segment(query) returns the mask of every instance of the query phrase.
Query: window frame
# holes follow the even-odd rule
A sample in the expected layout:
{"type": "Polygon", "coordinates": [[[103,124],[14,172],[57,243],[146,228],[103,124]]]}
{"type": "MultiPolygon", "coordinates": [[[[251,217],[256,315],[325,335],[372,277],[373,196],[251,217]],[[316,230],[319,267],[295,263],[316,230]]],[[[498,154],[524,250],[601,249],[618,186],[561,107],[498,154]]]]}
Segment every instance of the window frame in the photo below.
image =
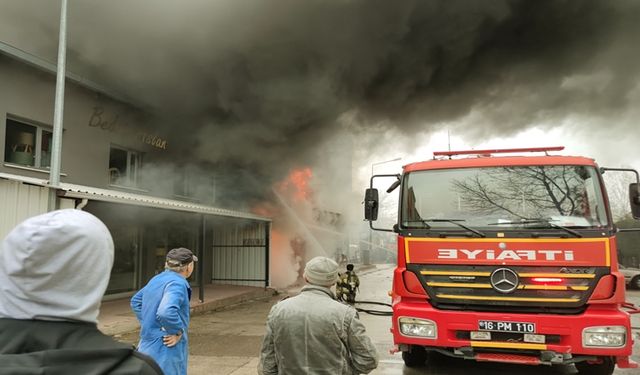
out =
{"type": "Polygon", "coordinates": [[[174,172],[173,191],[173,196],[180,198],[187,199],[192,198],[191,193],[192,182],[191,181],[191,175],[186,167],[182,166],[176,168],[174,172]],[[178,186],[181,189],[178,192],[178,186]]]}
{"type": "MultiPolygon", "coordinates": [[[[140,180],[139,179],[140,170],[142,167],[142,162],[144,154],[143,152],[114,144],[110,144],[109,151],[109,160],[111,158],[112,150],[116,149],[127,153],[126,162],[125,179],[121,176],[117,183],[112,181],[110,173],[109,176],[109,186],[124,188],[130,188],[139,189],[140,180]],[[136,155],[133,171],[131,172],[133,155],[136,155]],[[122,181],[126,182],[123,185],[122,181]]],[[[108,169],[111,170],[111,160],[110,160],[108,169]]]]}
{"type": "MultiPolygon", "coordinates": [[[[53,127],[33,120],[7,114],[5,121],[5,141],[4,145],[5,149],[5,156],[7,151],[9,139],[7,135],[9,128],[9,121],[16,123],[20,125],[35,128],[34,151],[34,161],[33,165],[23,164],[8,161],[6,157],[3,157],[3,162],[5,166],[13,166],[22,168],[33,169],[40,171],[49,171],[50,169],[51,159],[48,166],[42,166],[42,149],[43,133],[45,132],[50,133],[53,141],[53,127]]],[[[52,142],[50,145],[50,154],[52,154],[52,142]]]]}

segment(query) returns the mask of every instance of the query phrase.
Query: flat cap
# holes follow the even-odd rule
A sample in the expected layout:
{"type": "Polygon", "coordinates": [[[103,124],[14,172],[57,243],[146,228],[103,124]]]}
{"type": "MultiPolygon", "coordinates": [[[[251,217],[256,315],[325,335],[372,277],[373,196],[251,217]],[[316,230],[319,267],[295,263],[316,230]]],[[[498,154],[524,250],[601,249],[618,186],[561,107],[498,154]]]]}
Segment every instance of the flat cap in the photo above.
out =
{"type": "Polygon", "coordinates": [[[197,262],[198,258],[194,255],[192,251],[186,248],[176,248],[172,249],[167,253],[166,257],[166,261],[169,266],[174,267],[178,267],[186,265],[192,262],[197,262]]]}

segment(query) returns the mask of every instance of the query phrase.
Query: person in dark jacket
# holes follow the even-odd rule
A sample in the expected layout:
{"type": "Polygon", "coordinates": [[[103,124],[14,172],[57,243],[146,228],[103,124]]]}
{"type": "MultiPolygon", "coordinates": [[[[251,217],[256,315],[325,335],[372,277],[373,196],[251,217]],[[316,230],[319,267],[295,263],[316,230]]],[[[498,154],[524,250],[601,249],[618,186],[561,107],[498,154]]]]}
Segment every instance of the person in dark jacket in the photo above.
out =
{"type": "Polygon", "coordinates": [[[15,374],[28,375],[43,374],[52,375],[83,374],[92,375],[115,374],[136,374],[153,375],[162,374],[161,370],[151,358],[138,352],[130,345],[118,342],[100,332],[96,326],[100,303],[109,281],[114,255],[114,247],[111,235],[105,225],[95,216],[79,210],[68,209],[55,211],[30,218],[20,224],[9,233],[0,246],[0,374],[15,374]]]}
{"type": "Polygon", "coordinates": [[[190,305],[191,289],[187,278],[192,274],[197,257],[187,248],[177,248],[169,251],[166,256],[165,271],[153,277],[144,288],[137,292],[131,299],[131,306],[137,317],[141,326],[139,350],[155,359],[166,375],[186,375],[188,366],[188,329],[190,318],[190,305]]]}

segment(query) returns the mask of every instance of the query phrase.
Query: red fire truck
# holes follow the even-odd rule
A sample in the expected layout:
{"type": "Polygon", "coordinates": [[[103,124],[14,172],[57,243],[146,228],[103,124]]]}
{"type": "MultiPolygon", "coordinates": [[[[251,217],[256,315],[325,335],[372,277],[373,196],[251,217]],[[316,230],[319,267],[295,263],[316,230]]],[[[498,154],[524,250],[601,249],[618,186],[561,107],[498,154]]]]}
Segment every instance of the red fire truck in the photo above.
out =
{"type": "Polygon", "coordinates": [[[616,228],[612,220],[602,175],[606,171],[634,172],[636,181],[629,188],[633,218],[640,218],[640,180],[635,169],[599,168],[591,158],[549,155],[564,147],[435,152],[433,160],[404,165],[402,175],[374,175],[365,194],[365,217],[372,229],[397,232],[397,261],[391,294],[393,309],[392,331],[396,347],[408,367],[427,365],[430,351],[471,360],[536,365],[575,365],[580,374],[612,374],[614,367],[637,368],[631,358],[633,341],[629,315],[640,311],[625,301],[625,279],[619,271],[616,247],[616,228]],[[373,227],[378,215],[379,195],[373,184],[376,178],[394,178],[389,193],[399,186],[398,221],[391,229],[373,227]]]}

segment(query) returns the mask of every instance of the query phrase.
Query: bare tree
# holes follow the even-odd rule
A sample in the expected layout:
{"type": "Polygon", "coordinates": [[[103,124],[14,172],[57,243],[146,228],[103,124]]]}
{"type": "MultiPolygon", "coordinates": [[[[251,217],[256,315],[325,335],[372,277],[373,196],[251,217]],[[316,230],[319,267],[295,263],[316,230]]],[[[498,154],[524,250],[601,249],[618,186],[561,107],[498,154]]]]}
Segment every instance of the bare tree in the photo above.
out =
{"type": "Polygon", "coordinates": [[[631,218],[631,214],[629,206],[629,191],[628,193],[629,184],[635,182],[634,176],[629,173],[624,173],[613,171],[607,171],[603,176],[603,177],[608,195],[612,214],[614,222],[619,222],[631,218]]]}
{"type": "Polygon", "coordinates": [[[485,214],[507,213],[512,216],[521,218],[532,217],[540,217],[554,211],[561,215],[565,216],[582,213],[584,196],[582,190],[584,186],[584,177],[581,178],[581,171],[575,166],[526,166],[522,167],[507,167],[484,171],[466,179],[453,181],[454,189],[460,194],[469,210],[477,214],[485,214]]]}

